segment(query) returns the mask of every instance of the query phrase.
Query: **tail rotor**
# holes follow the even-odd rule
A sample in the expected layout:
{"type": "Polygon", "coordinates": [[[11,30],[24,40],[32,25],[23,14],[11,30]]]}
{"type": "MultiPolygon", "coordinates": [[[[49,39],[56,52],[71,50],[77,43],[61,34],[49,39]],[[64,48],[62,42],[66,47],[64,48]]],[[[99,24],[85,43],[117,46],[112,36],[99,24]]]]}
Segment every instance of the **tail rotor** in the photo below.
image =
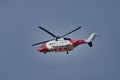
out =
{"type": "Polygon", "coordinates": [[[102,37],[99,35],[94,34],[96,33],[92,33],[87,40],[85,40],[89,46],[90,47],[94,46],[93,45],[92,42],[95,38],[96,37],[102,37]]]}

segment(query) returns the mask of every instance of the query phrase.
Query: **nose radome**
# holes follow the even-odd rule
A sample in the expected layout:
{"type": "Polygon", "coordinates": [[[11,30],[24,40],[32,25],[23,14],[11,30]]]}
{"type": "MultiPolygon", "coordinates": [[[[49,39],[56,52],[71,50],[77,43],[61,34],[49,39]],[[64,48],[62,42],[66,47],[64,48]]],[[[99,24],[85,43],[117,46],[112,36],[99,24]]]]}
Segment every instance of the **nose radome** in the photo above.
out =
{"type": "Polygon", "coordinates": [[[43,48],[38,49],[42,52],[43,50],[44,52],[44,48],[43,48]]]}
{"type": "Polygon", "coordinates": [[[47,52],[48,50],[48,48],[46,47],[42,47],[38,49],[38,51],[43,52],[47,52]]]}

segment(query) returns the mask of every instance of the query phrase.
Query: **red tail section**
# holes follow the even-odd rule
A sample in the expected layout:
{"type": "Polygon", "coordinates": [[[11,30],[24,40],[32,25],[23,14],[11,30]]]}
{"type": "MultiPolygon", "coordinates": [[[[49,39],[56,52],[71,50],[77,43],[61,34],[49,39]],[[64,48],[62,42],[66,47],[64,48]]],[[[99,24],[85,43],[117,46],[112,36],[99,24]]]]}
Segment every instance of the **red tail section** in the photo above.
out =
{"type": "Polygon", "coordinates": [[[76,47],[80,44],[83,44],[87,42],[84,40],[71,40],[70,42],[72,43],[74,47],[76,47]]]}

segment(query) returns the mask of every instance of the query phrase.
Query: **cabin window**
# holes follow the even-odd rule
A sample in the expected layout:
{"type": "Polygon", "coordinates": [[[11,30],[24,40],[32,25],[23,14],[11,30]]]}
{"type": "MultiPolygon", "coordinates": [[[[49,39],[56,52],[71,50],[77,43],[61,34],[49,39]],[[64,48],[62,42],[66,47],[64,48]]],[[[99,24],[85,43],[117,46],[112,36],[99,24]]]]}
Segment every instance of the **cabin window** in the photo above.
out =
{"type": "Polygon", "coordinates": [[[69,38],[64,38],[64,40],[72,40],[69,38]]]}
{"type": "Polygon", "coordinates": [[[56,43],[49,43],[49,45],[54,45],[56,43]]]}

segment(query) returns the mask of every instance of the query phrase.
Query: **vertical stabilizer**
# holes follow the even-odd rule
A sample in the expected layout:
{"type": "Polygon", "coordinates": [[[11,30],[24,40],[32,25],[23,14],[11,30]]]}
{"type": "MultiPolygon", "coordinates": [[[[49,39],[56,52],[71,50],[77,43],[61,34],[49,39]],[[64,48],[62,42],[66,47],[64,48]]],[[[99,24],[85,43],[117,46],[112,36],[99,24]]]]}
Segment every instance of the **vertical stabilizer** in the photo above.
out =
{"type": "Polygon", "coordinates": [[[93,41],[95,38],[96,34],[94,33],[92,33],[86,41],[87,43],[88,41],[88,43],[93,41]]]}
{"type": "Polygon", "coordinates": [[[92,33],[86,41],[88,43],[89,47],[90,47],[94,46],[92,45],[92,41],[95,39],[96,35],[95,33],[92,33]]]}

